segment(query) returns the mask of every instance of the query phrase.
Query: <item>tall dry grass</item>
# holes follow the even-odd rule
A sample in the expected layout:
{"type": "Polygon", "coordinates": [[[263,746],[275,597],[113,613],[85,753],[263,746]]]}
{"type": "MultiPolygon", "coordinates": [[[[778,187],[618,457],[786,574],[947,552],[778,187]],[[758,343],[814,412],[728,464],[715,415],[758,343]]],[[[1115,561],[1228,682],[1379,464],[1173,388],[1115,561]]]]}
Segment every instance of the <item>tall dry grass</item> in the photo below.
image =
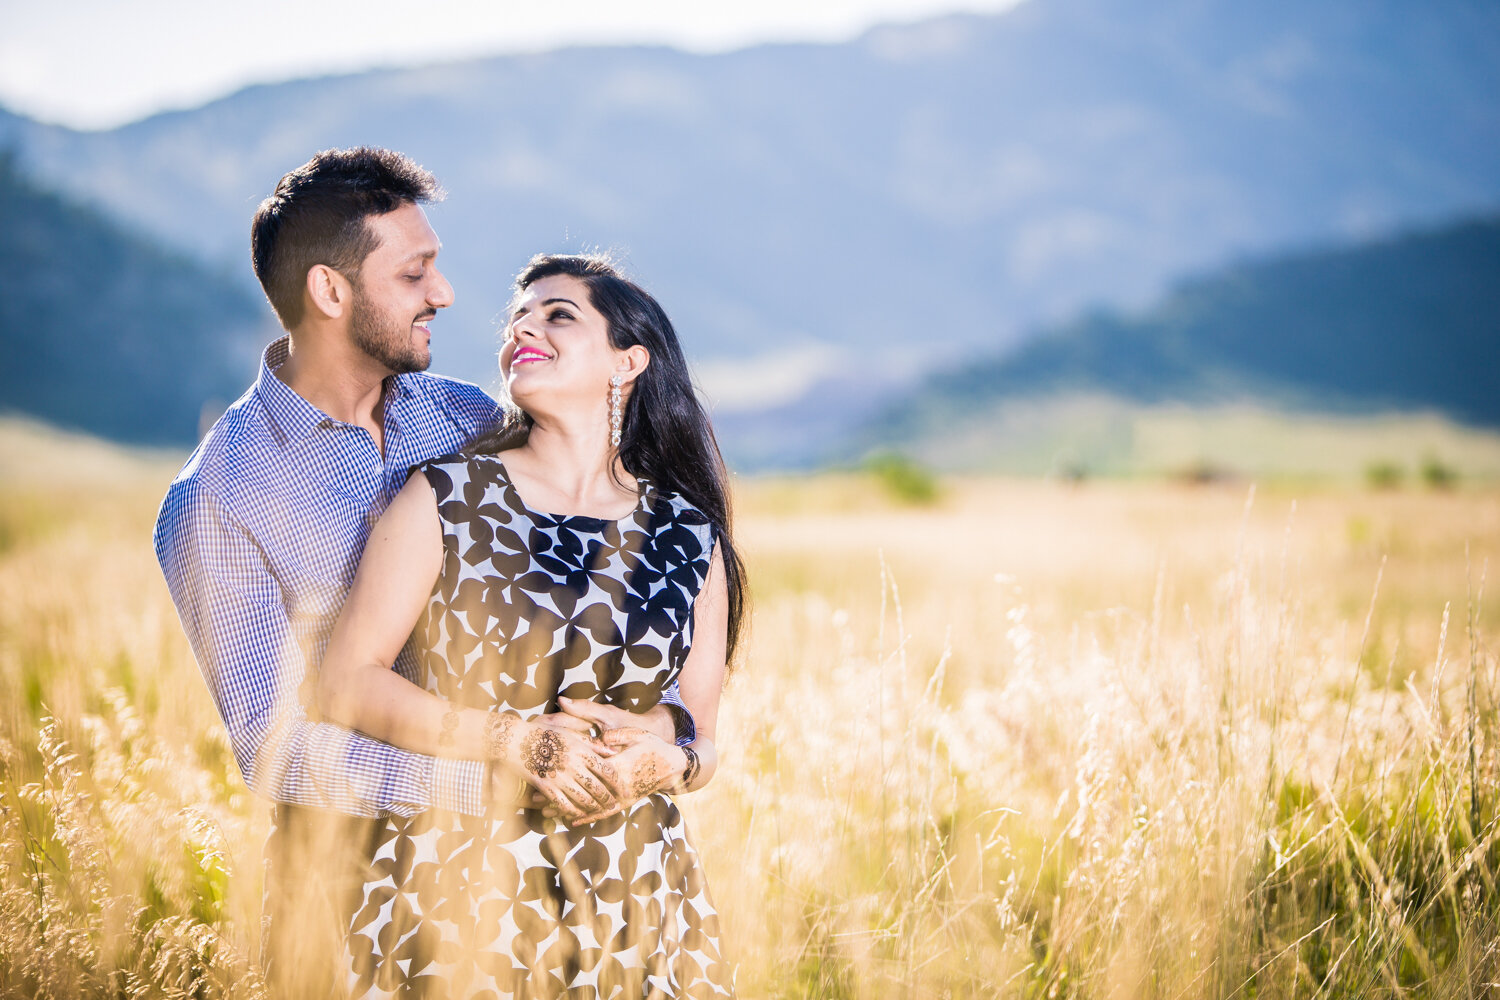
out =
{"type": "MultiPolygon", "coordinates": [[[[1494,633],[1500,606],[1484,579],[1500,550],[1500,494],[1251,493],[1247,488],[952,482],[934,507],[895,507],[855,478],[744,485],[740,506],[756,601],[748,658],[727,688],[720,738],[725,763],[709,789],[682,800],[709,874],[744,997],[1500,997],[1500,766],[1494,633]]],[[[0,995],[252,997],[264,806],[245,792],[148,550],[149,527],[168,466],[137,462],[102,480],[60,470],[8,480],[0,506],[0,995]]]]}
{"type": "Polygon", "coordinates": [[[1500,503],[1494,495],[1272,495],[1253,499],[1249,490],[961,484],[939,511],[883,510],[852,483],[831,483],[821,499],[794,485],[753,498],[749,533],[761,584],[752,662],[728,694],[725,743],[743,748],[747,763],[692,805],[712,841],[709,857],[735,857],[731,911],[756,914],[739,924],[751,954],[777,957],[747,983],[750,996],[1492,996],[1500,979],[1495,657],[1484,641],[1498,605],[1481,591],[1486,564],[1500,545],[1500,503]]]}

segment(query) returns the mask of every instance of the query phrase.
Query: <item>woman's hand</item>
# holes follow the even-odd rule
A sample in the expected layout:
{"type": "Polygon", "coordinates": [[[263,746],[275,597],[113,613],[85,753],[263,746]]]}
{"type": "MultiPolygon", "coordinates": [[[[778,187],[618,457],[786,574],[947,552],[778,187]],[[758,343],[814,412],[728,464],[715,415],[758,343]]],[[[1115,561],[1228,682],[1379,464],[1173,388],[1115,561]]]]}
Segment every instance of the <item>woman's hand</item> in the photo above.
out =
{"type": "Polygon", "coordinates": [[[629,800],[633,802],[656,792],[675,788],[679,784],[689,760],[684,750],[652,733],[636,727],[623,727],[604,731],[600,739],[604,745],[614,751],[611,762],[620,776],[621,784],[628,789],[629,800]]]}
{"type": "Polygon", "coordinates": [[[639,714],[608,704],[559,696],[558,701],[561,711],[543,717],[547,724],[584,732],[601,731],[624,727],[643,729],[669,742],[674,742],[676,733],[675,721],[665,704],[659,704],[639,714]]]}
{"type": "MultiPolygon", "coordinates": [[[[687,765],[687,755],[682,749],[647,731],[633,726],[606,730],[599,739],[613,753],[605,763],[615,772],[621,792],[617,800],[592,811],[572,816],[561,814],[571,827],[594,822],[628,809],[641,799],[656,792],[673,788],[680,780],[687,765]]],[[[553,814],[555,806],[543,805],[544,813],[553,814]]]]}
{"type": "Polygon", "coordinates": [[[610,753],[581,733],[538,722],[528,722],[508,713],[495,713],[486,724],[486,742],[490,758],[518,774],[550,803],[548,810],[574,825],[595,814],[607,815],[617,810],[632,787],[622,780],[622,774],[614,763],[605,756],[610,753]]]}

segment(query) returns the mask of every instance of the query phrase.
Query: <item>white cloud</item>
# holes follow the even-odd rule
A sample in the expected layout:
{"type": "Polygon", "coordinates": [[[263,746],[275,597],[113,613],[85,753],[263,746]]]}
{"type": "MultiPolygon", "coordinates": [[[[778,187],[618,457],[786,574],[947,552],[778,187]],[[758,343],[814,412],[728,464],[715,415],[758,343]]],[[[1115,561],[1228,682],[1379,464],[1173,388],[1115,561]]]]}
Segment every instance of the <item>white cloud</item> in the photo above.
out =
{"type": "Polygon", "coordinates": [[[916,19],[959,10],[1001,10],[1019,0],[768,0],[753,4],[723,4],[676,0],[623,4],[615,0],[571,0],[550,4],[504,0],[434,0],[417,6],[392,0],[322,3],[295,0],[203,4],[200,0],[62,0],[53,4],[6,2],[0,44],[0,102],[23,113],[79,127],[109,127],[164,108],[197,105],[250,83],[357,70],[380,65],[415,65],[506,52],[536,51],[570,45],[642,43],[665,44],[696,51],[720,51],[766,41],[834,41],[850,38],[878,22],[916,19]]]}
{"type": "Polygon", "coordinates": [[[839,372],[846,360],[842,351],[830,345],[805,343],[799,347],[744,359],[698,362],[692,365],[696,382],[710,406],[719,413],[759,410],[800,399],[818,382],[839,372]]]}

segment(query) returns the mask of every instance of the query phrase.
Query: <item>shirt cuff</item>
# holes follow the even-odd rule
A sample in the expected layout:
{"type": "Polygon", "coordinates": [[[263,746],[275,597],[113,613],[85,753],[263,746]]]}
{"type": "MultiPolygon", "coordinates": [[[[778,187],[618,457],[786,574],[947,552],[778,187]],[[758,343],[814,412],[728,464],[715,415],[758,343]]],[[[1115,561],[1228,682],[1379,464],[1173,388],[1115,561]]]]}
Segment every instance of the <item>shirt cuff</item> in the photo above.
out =
{"type": "Polygon", "coordinates": [[[481,761],[436,758],[433,775],[433,804],[437,807],[472,816],[484,816],[487,794],[488,763],[481,761]]]}
{"type": "Polygon", "coordinates": [[[696,725],[690,711],[681,702],[669,702],[664,699],[663,703],[674,720],[675,732],[674,740],[676,745],[680,747],[688,746],[696,740],[696,725]]]}

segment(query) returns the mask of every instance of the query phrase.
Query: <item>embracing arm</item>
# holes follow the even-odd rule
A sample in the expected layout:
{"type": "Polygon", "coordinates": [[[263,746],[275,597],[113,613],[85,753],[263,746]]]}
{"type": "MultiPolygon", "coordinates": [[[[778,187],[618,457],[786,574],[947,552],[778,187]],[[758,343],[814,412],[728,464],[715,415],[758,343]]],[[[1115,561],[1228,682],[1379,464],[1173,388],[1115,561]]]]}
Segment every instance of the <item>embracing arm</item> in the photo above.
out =
{"type": "Polygon", "coordinates": [[[436,499],[426,475],[416,470],[376,524],[366,544],[356,576],[324,654],[316,692],[320,709],[331,720],[396,746],[426,754],[495,763],[530,782],[570,814],[611,800],[619,791],[614,772],[581,734],[505,713],[462,707],[428,692],[390,668],[425,607],[441,570],[444,552],[436,499]]]}
{"type": "Polygon", "coordinates": [[[290,627],[281,587],[267,566],[259,544],[218,497],[190,478],[173,483],[161,508],[154,534],[155,548],[173,600],[212,697],[225,724],[238,767],[250,789],[275,801],[334,809],[356,815],[413,814],[434,805],[473,814],[482,813],[486,794],[485,767],[477,761],[442,760],[401,750],[337,725],[309,720],[299,693],[308,665],[290,627]]]}
{"type": "Polygon", "coordinates": [[[484,759],[484,711],[460,711],[458,720],[447,719],[450,742],[444,742],[445,718],[454,706],[424,690],[391,669],[430,596],[442,566],[443,546],[435,499],[425,474],[415,471],[375,525],[366,544],[355,579],[325,651],[317,685],[317,702],[324,717],[396,746],[421,753],[478,760],[484,759]]]}
{"type": "MultiPolygon", "coordinates": [[[[435,496],[426,475],[416,470],[380,518],[367,541],[353,585],[324,655],[318,683],[318,706],[327,718],[405,749],[445,757],[479,760],[495,755],[494,720],[481,710],[461,709],[451,716],[453,705],[415,686],[391,668],[428,601],[440,572],[444,551],[435,496]]],[[[674,724],[666,709],[658,707],[639,725],[669,738],[674,724]]],[[[554,715],[547,719],[555,725],[560,719],[554,715]]]]}

